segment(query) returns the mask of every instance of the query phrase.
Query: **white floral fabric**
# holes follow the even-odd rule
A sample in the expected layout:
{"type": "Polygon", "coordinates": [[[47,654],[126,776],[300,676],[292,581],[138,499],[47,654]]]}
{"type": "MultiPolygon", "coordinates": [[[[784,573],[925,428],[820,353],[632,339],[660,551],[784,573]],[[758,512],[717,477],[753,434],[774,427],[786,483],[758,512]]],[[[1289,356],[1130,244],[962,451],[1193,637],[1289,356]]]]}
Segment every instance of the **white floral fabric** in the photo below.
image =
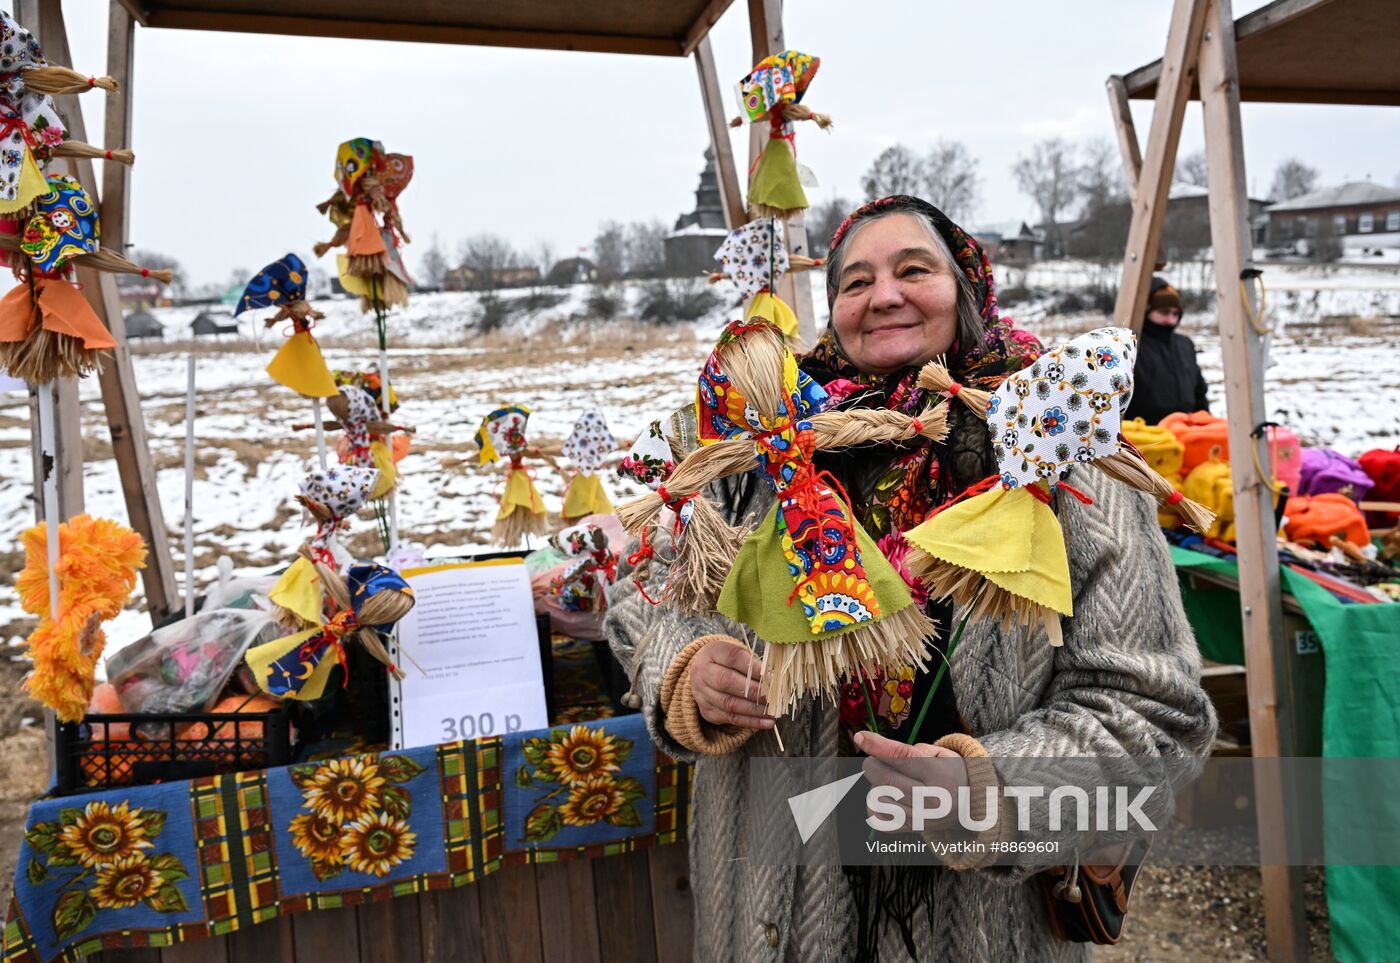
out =
{"type": "Polygon", "coordinates": [[[987,422],[1003,488],[1012,488],[1042,479],[1054,487],[1070,467],[1119,452],[1121,416],[1132,396],[1136,336],[1127,328],[1105,327],[1088,332],[1042,355],[1031,365],[1007,378],[988,401],[987,422]]]}
{"type": "Polygon", "coordinates": [[[731,231],[715,255],[722,274],[733,282],[746,302],[763,289],[771,287],[772,282],[789,270],[790,263],[782,220],[774,218],[759,218],[731,231]]]}
{"type": "Polygon", "coordinates": [[[572,433],[563,445],[563,452],[583,473],[596,473],[602,466],[607,457],[617,446],[616,438],[611,433],[601,410],[594,408],[584,412],[575,423],[572,433]]]}

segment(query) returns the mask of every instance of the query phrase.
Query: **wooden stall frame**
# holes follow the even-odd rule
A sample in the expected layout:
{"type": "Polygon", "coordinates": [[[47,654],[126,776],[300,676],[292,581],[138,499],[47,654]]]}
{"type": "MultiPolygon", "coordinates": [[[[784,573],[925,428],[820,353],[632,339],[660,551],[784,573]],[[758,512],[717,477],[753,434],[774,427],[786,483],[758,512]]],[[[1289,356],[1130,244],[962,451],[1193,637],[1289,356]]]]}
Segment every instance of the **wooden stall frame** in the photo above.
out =
{"type": "MultiPolygon", "coordinates": [[[[161,9],[131,0],[111,0],[107,73],[117,79],[122,89],[106,97],[105,147],[131,146],[131,99],[135,25],[313,36],[362,37],[395,40],[694,57],[729,228],[745,223],[744,208],[708,34],[734,0],[709,0],[682,36],[676,39],[538,30],[477,29],[340,17],[254,16],[211,9],[161,9]]],[[[142,580],[153,625],[177,608],[174,565],[141,415],[119,296],[112,278],[79,266],[78,275],[86,297],[118,343],[99,377],[114,453],[131,524],[147,543],[150,555],[142,580]]],[[[34,457],[36,520],[42,520],[41,483],[49,470],[59,471],[59,512],[64,519],[83,510],[81,420],[77,379],[61,379],[56,386],[56,466],[43,465],[36,443],[34,457]]],[[[106,242],[124,252],[127,245],[130,174],[121,164],[105,163],[100,195],[90,159],[61,162],[93,193],[103,217],[106,242]]],[[[55,62],[70,62],[61,0],[16,0],[15,15],[32,28],[55,62]]],[[[781,0],[749,0],[756,60],[782,48],[781,0]]],[[[802,344],[815,342],[815,321],[809,287],[788,274],[778,285],[798,317],[802,344]]],[[[73,96],[55,98],[75,138],[87,140],[82,117],[73,96]]],[[[788,221],[788,244],[793,253],[808,253],[803,217],[799,215],[788,221]]],[[[38,425],[37,402],[31,397],[31,423],[38,425]]]]}
{"type": "MultiPolygon", "coordinates": [[[[1284,634],[1271,478],[1260,467],[1270,465],[1265,423],[1263,326],[1247,209],[1240,101],[1352,104],[1400,104],[1400,75],[1392,53],[1397,8],[1369,0],[1278,0],[1235,21],[1229,0],[1175,0],[1164,56],[1158,61],[1108,80],[1109,100],[1131,193],[1133,214],[1115,314],[1116,323],[1141,329],[1185,104],[1193,95],[1201,99],[1206,145],[1208,199],[1229,430],[1251,736],[1255,756],[1274,757],[1295,755],[1301,742],[1295,695],[1307,684],[1284,634]],[[1145,156],[1139,155],[1128,99],[1156,98],[1145,156]],[[1249,43],[1248,77],[1239,51],[1249,43]],[[1318,44],[1327,44],[1328,56],[1317,55],[1318,44]]],[[[1308,950],[1301,867],[1276,865],[1261,867],[1266,935],[1271,960],[1302,959],[1308,950]]],[[[1279,786],[1259,788],[1259,838],[1284,853],[1303,828],[1295,823],[1296,802],[1279,786]]]]}
{"type": "MultiPolygon", "coordinates": [[[[365,947],[384,960],[539,959],[561,953],[568,959],[689,959],[692,930],[684,843],[608,859],[606,868],[587,861],[508,867],[469,887],[421,894],[407,908],[380,901],[345,910],[283,918],[216,940],[102,954],[108,960],[186,960],[355,956],[365,947]],[[512,945],[510,926],[495,932],[444,924],[451,919],[527,905],[525,889],[542,901],[533,917],[540,946],[512,945]],[[600,886],[609,905],[632,905],[645,895],[667,922],[643,933],[636,919],[590,920],[580,910],[600,886]],[[561,900],[570,907],[563,929],[538,925],[561,900]]],[[[110,0],[107,73],[117,79],[121,90],[107,97],[103,142],[108,149],[133,145],[131,115],[135,25],[163,27],[681,56],[694,56],[729,229],[746,222],[746,214],[708,32],[734,0],[709,0],[679,39],[597,33],[459,28],[329,16],[248,15],[217,10],[217,3],[194,4],[195,9],[157,9],[134,0],[110,0]]],[[[132,526],[146,539],[151,558],[143,577],[153,624],[172,612],[178,599],[169,545],[145,433],[115,279],[79,267],[83,292],[118,344],[99,378],[116,460],[132,526]]],[[[35,453],[36,512],[42,521],[41,487],[47,471],[60,472],[60,512],[64,518],[82,511],[82,432],[76,378],[57,385],[57,464],[45,465],[35,453]]],[[[130,172],[120,164],[105,164],[100,195],[90,159],[63,162],[93,194],[103,217],[106,243],[124,251],[128,244],[130,172]]],[[[15,17],[30,26],[54,62],[71,63],[61,0],[16,0],[15,17]]],[[[781,0],[749,0],[755,61],[782,49],[781,0]]],[[[796,288],[788,276],[786,297],[798,315],[804,344],[815,341],[812,302],[807,287],[796,288]]],[[[75,97],[56,98],[74,137],[88,140],[75,97]]],[[[794,253],[808,252],[801,215],[789,221],[789,244],[794,253]]]]}

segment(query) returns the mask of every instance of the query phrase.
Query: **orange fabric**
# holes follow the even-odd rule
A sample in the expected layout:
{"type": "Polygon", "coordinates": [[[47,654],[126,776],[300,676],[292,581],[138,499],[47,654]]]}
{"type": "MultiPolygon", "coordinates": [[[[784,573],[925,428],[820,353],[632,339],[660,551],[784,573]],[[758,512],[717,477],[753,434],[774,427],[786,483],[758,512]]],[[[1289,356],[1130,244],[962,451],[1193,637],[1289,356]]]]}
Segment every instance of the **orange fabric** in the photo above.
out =
{"type": "Polygon", "coordinates": [[[36,311],[31,301],[28,284],[20,284],[9,291],[0,302],[0,342],[15,342],[24,340],[35,323],[36,311]]]}
{"type": "Polygon", "coordinates": [[[352,256],[363,256],[382,255],[388,253],[373,214],[366,204],[356,204],[347,245],[347,253],[352,256]]]}
{"type": "Polygon", "coordinates": [[[1329,549],[1331,536],[1340,535],[1360,548],[1370,544],[1370,533],[1364,517],[1355,502],[1341,493],[1327,493],[1313,496],[1297,496],[1289,499],[1286,507],[1287,523],[1284,531],[1290,540],[1304,544],[1317,543],[1329,549]]]}
{"type": "Polygon", "coordinates": [[[1228,426],[1226,420],[1202,411],[1190,413],[1174,413],[1162,419],[1159,425],[1174,434],[1183,446],[1181,473],[1184,478],[1197,466],[1209,460],[1213,449],[1219,448],[1218,457],[1222,460],[1228,460],[1229,454],[1228,426]]]}
{"type": "Polygon", "coordinates": [[[411,439],[409,435],[402,433],[396,433],[391,438],[391,449],[392,459],[395,464],[399,463],[406,455],[410,449],[411,439]]]}
{"type": "Polygon", "coordinates": [[[45,329],[63,333],[82,340],[85,349],[115,348],[116,344],[110,333],[81,293],[70,283],[56,279],[42,279],[37,282],[39,292],[38,299],[45,329]]]}

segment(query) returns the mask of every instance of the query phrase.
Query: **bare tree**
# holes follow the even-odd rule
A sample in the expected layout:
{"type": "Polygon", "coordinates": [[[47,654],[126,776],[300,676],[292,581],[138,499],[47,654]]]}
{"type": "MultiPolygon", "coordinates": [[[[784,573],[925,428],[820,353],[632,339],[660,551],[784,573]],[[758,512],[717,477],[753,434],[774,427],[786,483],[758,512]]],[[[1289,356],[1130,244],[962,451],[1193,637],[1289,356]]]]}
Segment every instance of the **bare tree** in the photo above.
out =
{"type": "MultiPolygon", "coordinates": [[[[1116,148],[1104,139],[1086,141],[1079,150],[1080,163],[1077,168],[1077,185],[1082,204],[1078,224],[1066,242],[1066,253],[1107,266],[1121,259],[1126,241],[1131,212],[1127,197],[1125,180],[1116,148]]],[[[1100,271],[1093,284],[1094,290],[1106,292],[1109,285],[1109,271],[1100,271]]]]}
{"type": "Polygon", "coordinates": [[[667,230],[660,221],[654,219],[646,222],[634,222],[627,225],[624,240],[624,270],[627,275],[633,277],[656,278],[665,273],[665,257],[664,240],[667,230]]]}
{"type": "Polygon", "coordinates": [[[1198,151],[1178,158],[1173,177],[1173,182],[1203,187],[1208,187],[1208,180],[1205,155],[1203,151],[1198,151]]]}
{"type": "Polygon", "coordinates": [[[432,239],[431,245],[424,254],[421,261],[421,272],[425,285],[431,289],[441,289],[448,270],[448,264],[447,259],[441,248],[439,236],[435,233],[432,239]]]}
{"type": "Polygon", "coordinates": [[[614,221],[606,221],[601,225],[592,245],[593,260],[597,268],[599,280],[605,282],[616,280],[622,276],[626,267],[626,242],[625,227],[614,221]]]}
{"type": "MultiPolygon", "coordinates": [[[[170,286],[173,293],[177,296],[181,296],[186,292],[187,280],[183,266],[174,257],[150,250],[137,249],[130,252],[130,259],[142,267],[154,270],[168,269],[172,271],[173,276],[170,286]]],[[[243,284],[248,280],[245,276],[243,284]]]]}
{"type": "Polygon", "coordinates": [[[555,248],[549,240],[541,240],[536,242],[527,256],[527,260],[533,263],[538,269],[542,280],[547,278],[556,261],[555,248]]]}
{"type": "Polygon", "coordinates": [[[503,269],[511,265],[516,256],[508,242],[497,234],[483,233],[471,237],[462,242],[459,248],[459,264],[468,272],[468,284],[471,289],[491,294],[501,287],[501,276],[503,269]]]}
{"type": "Polygon", "coordinates": [[[1083,217],[1090,217],[1093,210],[1100,210],[1109,204],[1127,201],[1126,183],[1120,159],[1114,146],[1104,139],[1088,140],[1082,145],[1077,173],[1078,186],[1083,205],[1083,217]]]}
{"type": "Polygon", "coordinates": [[[923,196],[955,221],[969,217],[977,204],[979,196],[979,181],[974,160],[963,143],[953,140],[940,139],[934,145],[924,162],[923,196]]]}
{"type": "Polygon", "coordinates": [[[807,211],[806,222],[810,249],[813,256],[824,257],[829,253],[830,241],[833,235],[846,216],[854,209],[855,205],[846,198],[837,196],[823,203],[815,205],[807,211]]]}
{"type": "Polygon", "coordinates": [[[1063,233],[1059,221],[1060,216],[1071,207],[1078,193],[1078,172],[1074,163],[1072,147],[1061,138],[1048,138],[1033,145],[1028,155],[1018,157],[1011,170],[1020,189],[1036,203],[1044,223],[1051,254],[1057,256],[1064,251],[1063,233]]]}
{"type": "Polygon", "coordinates": [[[1295,156],[1283,160],[1276,169],[1270,191],[1271,200],[1280,201],[1292,199],[1316,190],[1320,174],[1317,169],[1307,165],[1295,156]]]}
{"type": "Polygon", "coordinates": [[[867,201],[895,194],[915,194],[924,186],[925,176],[924,161],[903,144],[895,144],[884,151],[874,160],[862,179],[861,184],[867,201]]]}

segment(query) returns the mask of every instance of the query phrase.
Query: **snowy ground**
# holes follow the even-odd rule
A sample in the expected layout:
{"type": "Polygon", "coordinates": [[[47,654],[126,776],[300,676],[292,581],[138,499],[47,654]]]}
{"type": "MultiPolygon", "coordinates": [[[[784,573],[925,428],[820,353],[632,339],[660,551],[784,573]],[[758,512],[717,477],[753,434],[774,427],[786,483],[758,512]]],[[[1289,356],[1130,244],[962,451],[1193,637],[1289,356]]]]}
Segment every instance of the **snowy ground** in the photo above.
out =
{"type": "MultiPolygon", "coordinates": [[[[403,403],[397,418],[418,428],[412,450],[401,466],[398,524],[404,537],[444,553],[487,540],[500,472],[477,468],[472,437],[483,414],[501,402],[530,405],[532,440],[561,441],[582,409],[600,406],[618,438],[631,438],[651,419],[692,399],[695,373],[728,313],[724,308],[693,324],[656,328],[624,321],[606,325],[586,319],[589,287],[568,288],[561,304],[514,319],[510,333],[478,334],[474,295],[426,294],[390,318],[391,374],[403,403]]],[[[228,555],[242,575],[282,566],[308,533],[291,501],[299,477],[313,462],[313,433],[290,428],[311,418],[309,403],[269,380],[263,372],[281,334],[262,334],[259,345],[249,338],[196,345],[198,454],[194,493],[196,582],[203,590],[212,580],[219,555],[228,555]]],[[[1269,418],[1288,424],[1307,442],[1351,453],[1400,444],[1400,274],[1343,270],[1328,276],[1271,271],[1271,318],[1283,331],[1272,343],[1268,383],[1269,418]]],[[[166,343],[134,348],[134,364],[177,570],[182,566],[184,395],[189,344],[166,343]]],[[[0,640],[21,638],[31,628],[10,586],[22,563],[17,535],[33,521],[27,400],[23,393],[0,394],[0,610],[0,640]]],[[[125,521],[126,515],[95,378],[82,385],[87,511],[125,521]]],[[[370,367],[375,359],[373,325],[350,300],[318,304],[329,316],[317,329],[331,367],[370,367]]],[[[1011,313],[1049,341],[1105,322],[1101,316],[1048,316],[1035,303],[1011,306],[1011,313]]],[[[1192,326],[1216,411],[1224,411],[1218,341],[1199,317],[1192,326]]],[[[137,593],[130,610],[108,627],[112,647],[131,641],[148,628],[137,593]]],[[[540,465],[536,481],[551,509],[558,507],[564,480],[540,465]]],[[[361,519],[348,544],[362,554],[379,550],[372,519],[361,519]]],[[[157,313],[169,332],[183,328],[197,311],[171,308],[157,313]]],[[[610,476],[608,484],[615,500],[635,492],[610,476]]],[[[826,322],[820,284],[814,284],[820,324],[826,322]]],[[[1075,284],[1067,271],[1057,280],[1075,284]]]]}

